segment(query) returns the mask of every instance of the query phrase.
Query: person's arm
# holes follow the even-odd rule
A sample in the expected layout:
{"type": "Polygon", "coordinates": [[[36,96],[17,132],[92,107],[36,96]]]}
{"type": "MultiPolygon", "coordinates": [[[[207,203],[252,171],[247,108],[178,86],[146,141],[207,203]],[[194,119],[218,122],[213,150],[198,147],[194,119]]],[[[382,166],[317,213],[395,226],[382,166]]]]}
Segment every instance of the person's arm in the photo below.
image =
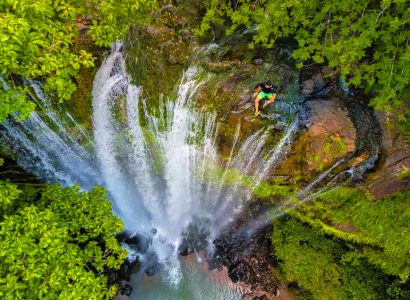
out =
{"type": "Polygon", "coordinates": [[[276,99],[277,94],[275,93],[264,103],[263,108],[264,108],[274,102],[276,99]]]}
{"type": "Polygon", "coordinates": [[[274,93],[267,102],[268,104],[273,103],[276,99],[277,95],[278,94],[274,93]]]}
{"type": "Polygon", "coordinates": [[[274,93],[271,98],[271,103],[275,101],[277,96],[277,95],[278,94],[274,93]]]}
{"type": "Polygon", "coordinates": [[[261,90],[262,89],[258,84],[257,88],[256,86],[252,95],[252,99],[253,101],[261,90]]]}

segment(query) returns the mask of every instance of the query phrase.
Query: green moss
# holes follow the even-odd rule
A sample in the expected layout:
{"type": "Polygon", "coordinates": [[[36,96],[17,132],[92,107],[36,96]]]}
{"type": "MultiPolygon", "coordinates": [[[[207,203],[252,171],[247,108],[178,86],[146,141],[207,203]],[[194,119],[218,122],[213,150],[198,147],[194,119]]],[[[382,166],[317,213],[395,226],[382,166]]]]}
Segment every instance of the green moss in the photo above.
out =
{"type": "Polygon", "coordinates": [[[101,63],[102,58],[103,48],[97,46],[87,39],[81,39],[75,43],[73,47],[73,52],[78,54],[81,50],[85,50],[96,58],[94,61],[94,66],[87,68],[81,65],[78,75],[75,79],[76,83],[76,90],[73,94],[70,101],[64,102],[64,109],[68,110],[83,127],[89,131],[92,131],[92,94],[91,96],[93,81],[96,73],[101,63]]]}
{"type": "Polygon", "coordinates": [[[132,75],[132,80],[143,87],[143,96],[151,102],[157,102],[162,94],[167,98],[173,91],[179,79],[182,72],[187,69],[191,62],[192,53],[195,42],[191,37],[191,27],[196,22],[191,10],[195,11],[195,7],[185,2],[175,8],[174,12],[158,11],[149,26],[143,28],[136,26],[132,27],[125,45],[127,53],[126,64],[128,73],[132,75]]]}
{"type": "Polygon", "coordinates": [[[343,140],[340,136],[336,134],[335,135],[331,134],[325,141],[323,145],[323,149],[326,155],[329,159],[333,159],[343,154],[346,150],[346,146],[343,140]]]}
{"type": "Polygon", "coordinates": [[[365,192],[359,189],[343,187],[318,195],[312,202],[304,205],[294,214],[310,223],[319,226],[326,232],[344,240],[371,246],[362,252],[372,263],[379,265],[386,273],[399,276],[404,279],[410,275],[410,265],[407,258],[410,254],[410,191],[383,198],[376,202],[365,192]],[[352,224],[344,229],[345,224],[352,224]]]}
{"type": "Polygon", "coordinates": [[[147,146],[149,151],[152,156],[152,160],[154,163],[154,172],[158,174],[163,174],[164,167],[165,161],[164,163],[164,158],[160,148],[156,137],[152,131],[146,128],[143,128],[143,133],[145,137],[145,141],[147,142],[147,146]]]}
{"type": "Polygon", "coordinates": [[[409,180],[410,178],[410,169],[404,169],[406,170],[402,170],[397,176],[398,179],[401,180],[409,180]]]}
{"type": "Polygon", "coordinates": [[[291,286],[296,286],[296,294],[302,299],[382,299],[403,299],[410,294],[399,278],[384,273],[380,266],[371,262],[355,245],[333,237],[314,224],[307,223],[299,218],[287,215],[275,221],[272,236],[272,240],[278,262],[276,274],[278,279],[283,282],[296,283],[291,286]]]}
{"type": "Polygon", "coordinates": [[[207,166],[207,171],[205,172],[206,178],[216,185],[219,185],[221,178],[224,178],[224,186],[228,186],[239,185],[247,189],[251,190],[256,197],[274,201],[288,199],[292,197],[296,194],[297,190],[289,185],[288,183],[281,178],[275,178],[272,182],[264,181],[256,186],[256,179],[252,176],[247,175],[236,169],[225,169],[215,164],[208,162],[207,166]]]}

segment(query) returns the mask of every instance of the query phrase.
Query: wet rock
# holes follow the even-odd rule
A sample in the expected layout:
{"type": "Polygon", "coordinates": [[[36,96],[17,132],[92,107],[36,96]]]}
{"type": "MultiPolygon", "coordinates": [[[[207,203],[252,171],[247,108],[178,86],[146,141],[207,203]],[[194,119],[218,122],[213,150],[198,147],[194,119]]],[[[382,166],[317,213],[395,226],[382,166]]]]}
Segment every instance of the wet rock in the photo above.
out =
{"type": "Polygon", "coordinates": [[[253,60],[253,64],[256,65],[262,65],[264,62],[262,58],[257,58],[253,60]]]}
{"type": "Polygon", "coordinates": [[[399,180],[398,176],[404,169],[410,169],[410,144],[405,140],[403,135],[398,128],[391,126],[391,124],[395,122],[394,118],[382,112],[377,112],[376,117],[380,124],[381,130],[383,152],[384,156],[382,158],[381,162],[376,171],[368,175],[367,183],[365,186],[375,199],[380,199],[379,198],[408,190],[410,184],[410,180],[399,180]]]}
{"type": "Polygon", "coordinates": [[[281,165],[277,173],[281,175],[288,175],[292,177],[299,176],[306,178],[308,174],[312,174],[315,170],[320,171],[331,165],[344,156],[356,150],[356,130],[350,118],[346,109],[338,97],[325,100],[311,100],[305,103],[309,112],[309,119],[305,124],[305,129],[300,134],[289,156],[281,165]]]}
{"type": "Polygon", "coordinates": [[[178,251],[179,255],[185,256],[189,255],[189,254],[194,252],[194,250],[193,248],[186,238],[184,237],[181,242],[180,247],[179,245],[178,251]]]}
{"type": "Polygon", "coordinates": [[[145,237],[143,235],[137,234],[131,235],[130,233],[123,231],[125,232],[122,232],[116,236],[117,240],[119,243],[123,243],[128,245],[133,249],[139,252],[140,253],[146,253],[149,247],[149,240],[145,237]]]}
{"type": "Polygon", "coordinates": [[[154,38],[158,38],[160,36],[161,32],[161,30],[157,27],[150,24],[144,27],[144,31],[151,37],[154,38]]]}
{"type": "Polygon", "coordinates": [[[146,276],[150,277],[154,275],[155,275],[156,272],[158,267],[155,265],[153,266],[147,267],[144,271],[144,272],[146,275],[146,276]]]}
{"type": "Polygon", "coordinates": [[[204,225],[203,220],[196,220],[188,226],[183,234],[183,237],[181,241],[180,245],[178,249],[178,253],[183,256],[185,256],[191,253],[196,252],[205,251],[208,246],[208,242],[209,232],[204,225]]]}
{"type": "Polygon", "coordinates": [[[252,230],[248,229],[253,226],[255,218],[268,209],[267,203],[253,203],[243,211],[233,223],[229,225],[226,229],[214,242],[215,253],[214,254],[214,266],[225,265],[228,270],[228,274],[232,281],[251,285],[251,290],[261,292],[261,294],[254,294],[253,296],[261,296],[264,294],[269,297],[273,297],[277,294],[278,284],[272,274],[272,269],[276,263],[270,238],[270,233],[272,229],[271,225],[252,230]]]}
{"type": "Polygon", "coordinates": [[[179,31],[179,34],[185,42],[187,42],[195,38],[193,31],[192,33],[192,30],[187,29],[183,29],[179,31]]]}
{"type": "Polygon", "coordinates": [[[232,60],[234,61],[225,61],[211,62],[207,62],[205,65],[205,67],[209,70],[213,72],[223,72],[229,70],[234,66],[242,64],[241,63],[241,62],[237,60],[232,60]]]}
{"type": "Polygon", "coordinates": [[[170,4],[163,6],[160,10],[161,13],[167,12],[170,13],[174,13],[176,8],[175,7],[174,5],[170,4]]]}
{"type": "Polygon", "coordinates": [[[332,70],[326,66],[316,65],[311,66],[303,68],[300,73],[299,79],[301,83],[301,93],[303,97],[307,99],[316,98],[324,98],[331,97],[338,89],[338,84],[337,86],[338,79],[332,70]]]}
{"type": "Polygon", "coordinates": [[[302,96],[307,97],[311,97],[313,93],[314,89],[314,81],[311,79],[310,79],[302,82],[302,96]]]}
{"type": "Polygon", "coordinates": [[[130,276],[140,271],[140,263],[138,259],[131,261],[127,259],[121,266],[119,270],[113,269],[106,270],[105,272],[108,278],[108,284],[109,286],[113,285],[117,285],[119,288],[119,295],[125,296],[129,296],[132,291],[132,287],[128,283],[130,280],[130,276]]]}
{"type": "Polygon", "coordinates": [[[127,297],[131,295],[133,288],[127,283],[122,283],[119,288],[119,294],[124,296],[128,296],[127,297]]]}
{"type": "Polygon", "coordinates": [[[373,185],[370,185],[368,189],[374,198],[378,199],[386,196],[395,194],[396,193],[401,191],[405,191],[409,189],[410,183],[407,179],[407,181],[402,181],[398,180],[393,175],[392,177],[380,179],[372,184],[373,185]]]}

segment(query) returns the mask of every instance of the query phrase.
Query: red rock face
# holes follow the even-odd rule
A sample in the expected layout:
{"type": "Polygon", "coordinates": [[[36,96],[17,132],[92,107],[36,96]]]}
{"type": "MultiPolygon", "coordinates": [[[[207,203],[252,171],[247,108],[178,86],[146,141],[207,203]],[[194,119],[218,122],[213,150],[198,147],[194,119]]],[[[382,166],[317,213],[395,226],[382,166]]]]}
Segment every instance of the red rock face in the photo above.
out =
{"type": "Polygon", "coordinates": [[[409,189],[410,185],[410,180],[399,180],[397,177],[403,170],[410,169],[410,144],[404,140],[404,138],[400,131],[392,126],[386,114],[379,112],[377,116],[382,128],[383,137],[382,142],[383,140],[384,159],[378,169],[373,173],[369,175],[369,182],[366,187],[369,191],[376,199],[402,191],[409,189]]]}
{"type": "Polygon", "coordinates": [[[280,174],[285,175],[296,176],[301,175],[305,178],[315,171],[319,172],[325,169],[342,157],[355,150],[356,131],[345,109],[343,108],[340,100],[336,98],[325,100],[312,100],[307,103],[310,110],[310,125],[307,130],[301,133],[294,146],[288,159],[282,165],[279,171],[280,174]]]}

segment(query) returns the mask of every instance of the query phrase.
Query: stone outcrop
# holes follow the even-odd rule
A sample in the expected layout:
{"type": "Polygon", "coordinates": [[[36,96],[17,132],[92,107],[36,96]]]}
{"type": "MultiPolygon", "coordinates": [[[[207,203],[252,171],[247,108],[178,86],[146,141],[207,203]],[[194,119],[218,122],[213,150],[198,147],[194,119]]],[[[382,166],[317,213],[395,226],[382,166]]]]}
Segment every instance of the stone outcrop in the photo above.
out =
{"type": "Polygon", "coordinates": [[[303,68],[300,74],[301,89],[301,93],[303,97],[307,99],[316,98],[326,98],[331,96],[338,88],[338,79],[334,72],[326,66],[314,66],[310,67],[303,68]]]}
{"type": "Polygon", "coordinates": [[[366,187],[368,190],[376,199],[399,192],[407,190],[410,186],[410,180],[408,179],[399,180],[398,175],[405,170],[410,170],[410,143],[405,140],[402,133],[398,129],[393,127],[391,121],[386,113],[378,112],[377,117],[382,127],[382,143],[384,155],[376,171],[370,174],[366,183],[366,187]]]}
{"type": "Polygon", "coordinates": [[[320,172],[351,152],[355,151],[356,135],[356,131],[346,109],[340,99],[336,98],[331,98],[324,100],[318,99],[309,101],[306,103],[309,113],[309,117],[306,123],[306,129],[301,131],[295,143],[287,160],[281,166],[276,174],[291,176],[292,177],[302,176],[306,179],[310,173],[320,172]]]}
{"type": "Polygon", "coordinates": [[[273,255],[273,249],[270,238],[271,226],[266,226],[252,234],[244,229],[250,225],[255,216],[267,209],[263,204],[258,203],[254,203],[247,208],[245,212],[240,215],[235,222],[228,227],[214,242],[215,250],[214,257],[211,266],[218,267],[226,266],[228,270],[228,274],[232,281],[242,283],[249,285],[252,292],[248,294],[248,299],[252,299],[259,294],[262,293],[265,298],[261,299],[270,299],[279,295],[279,285],[273,275],[273,267],[275,263],[275,258],[273,255]]]}

